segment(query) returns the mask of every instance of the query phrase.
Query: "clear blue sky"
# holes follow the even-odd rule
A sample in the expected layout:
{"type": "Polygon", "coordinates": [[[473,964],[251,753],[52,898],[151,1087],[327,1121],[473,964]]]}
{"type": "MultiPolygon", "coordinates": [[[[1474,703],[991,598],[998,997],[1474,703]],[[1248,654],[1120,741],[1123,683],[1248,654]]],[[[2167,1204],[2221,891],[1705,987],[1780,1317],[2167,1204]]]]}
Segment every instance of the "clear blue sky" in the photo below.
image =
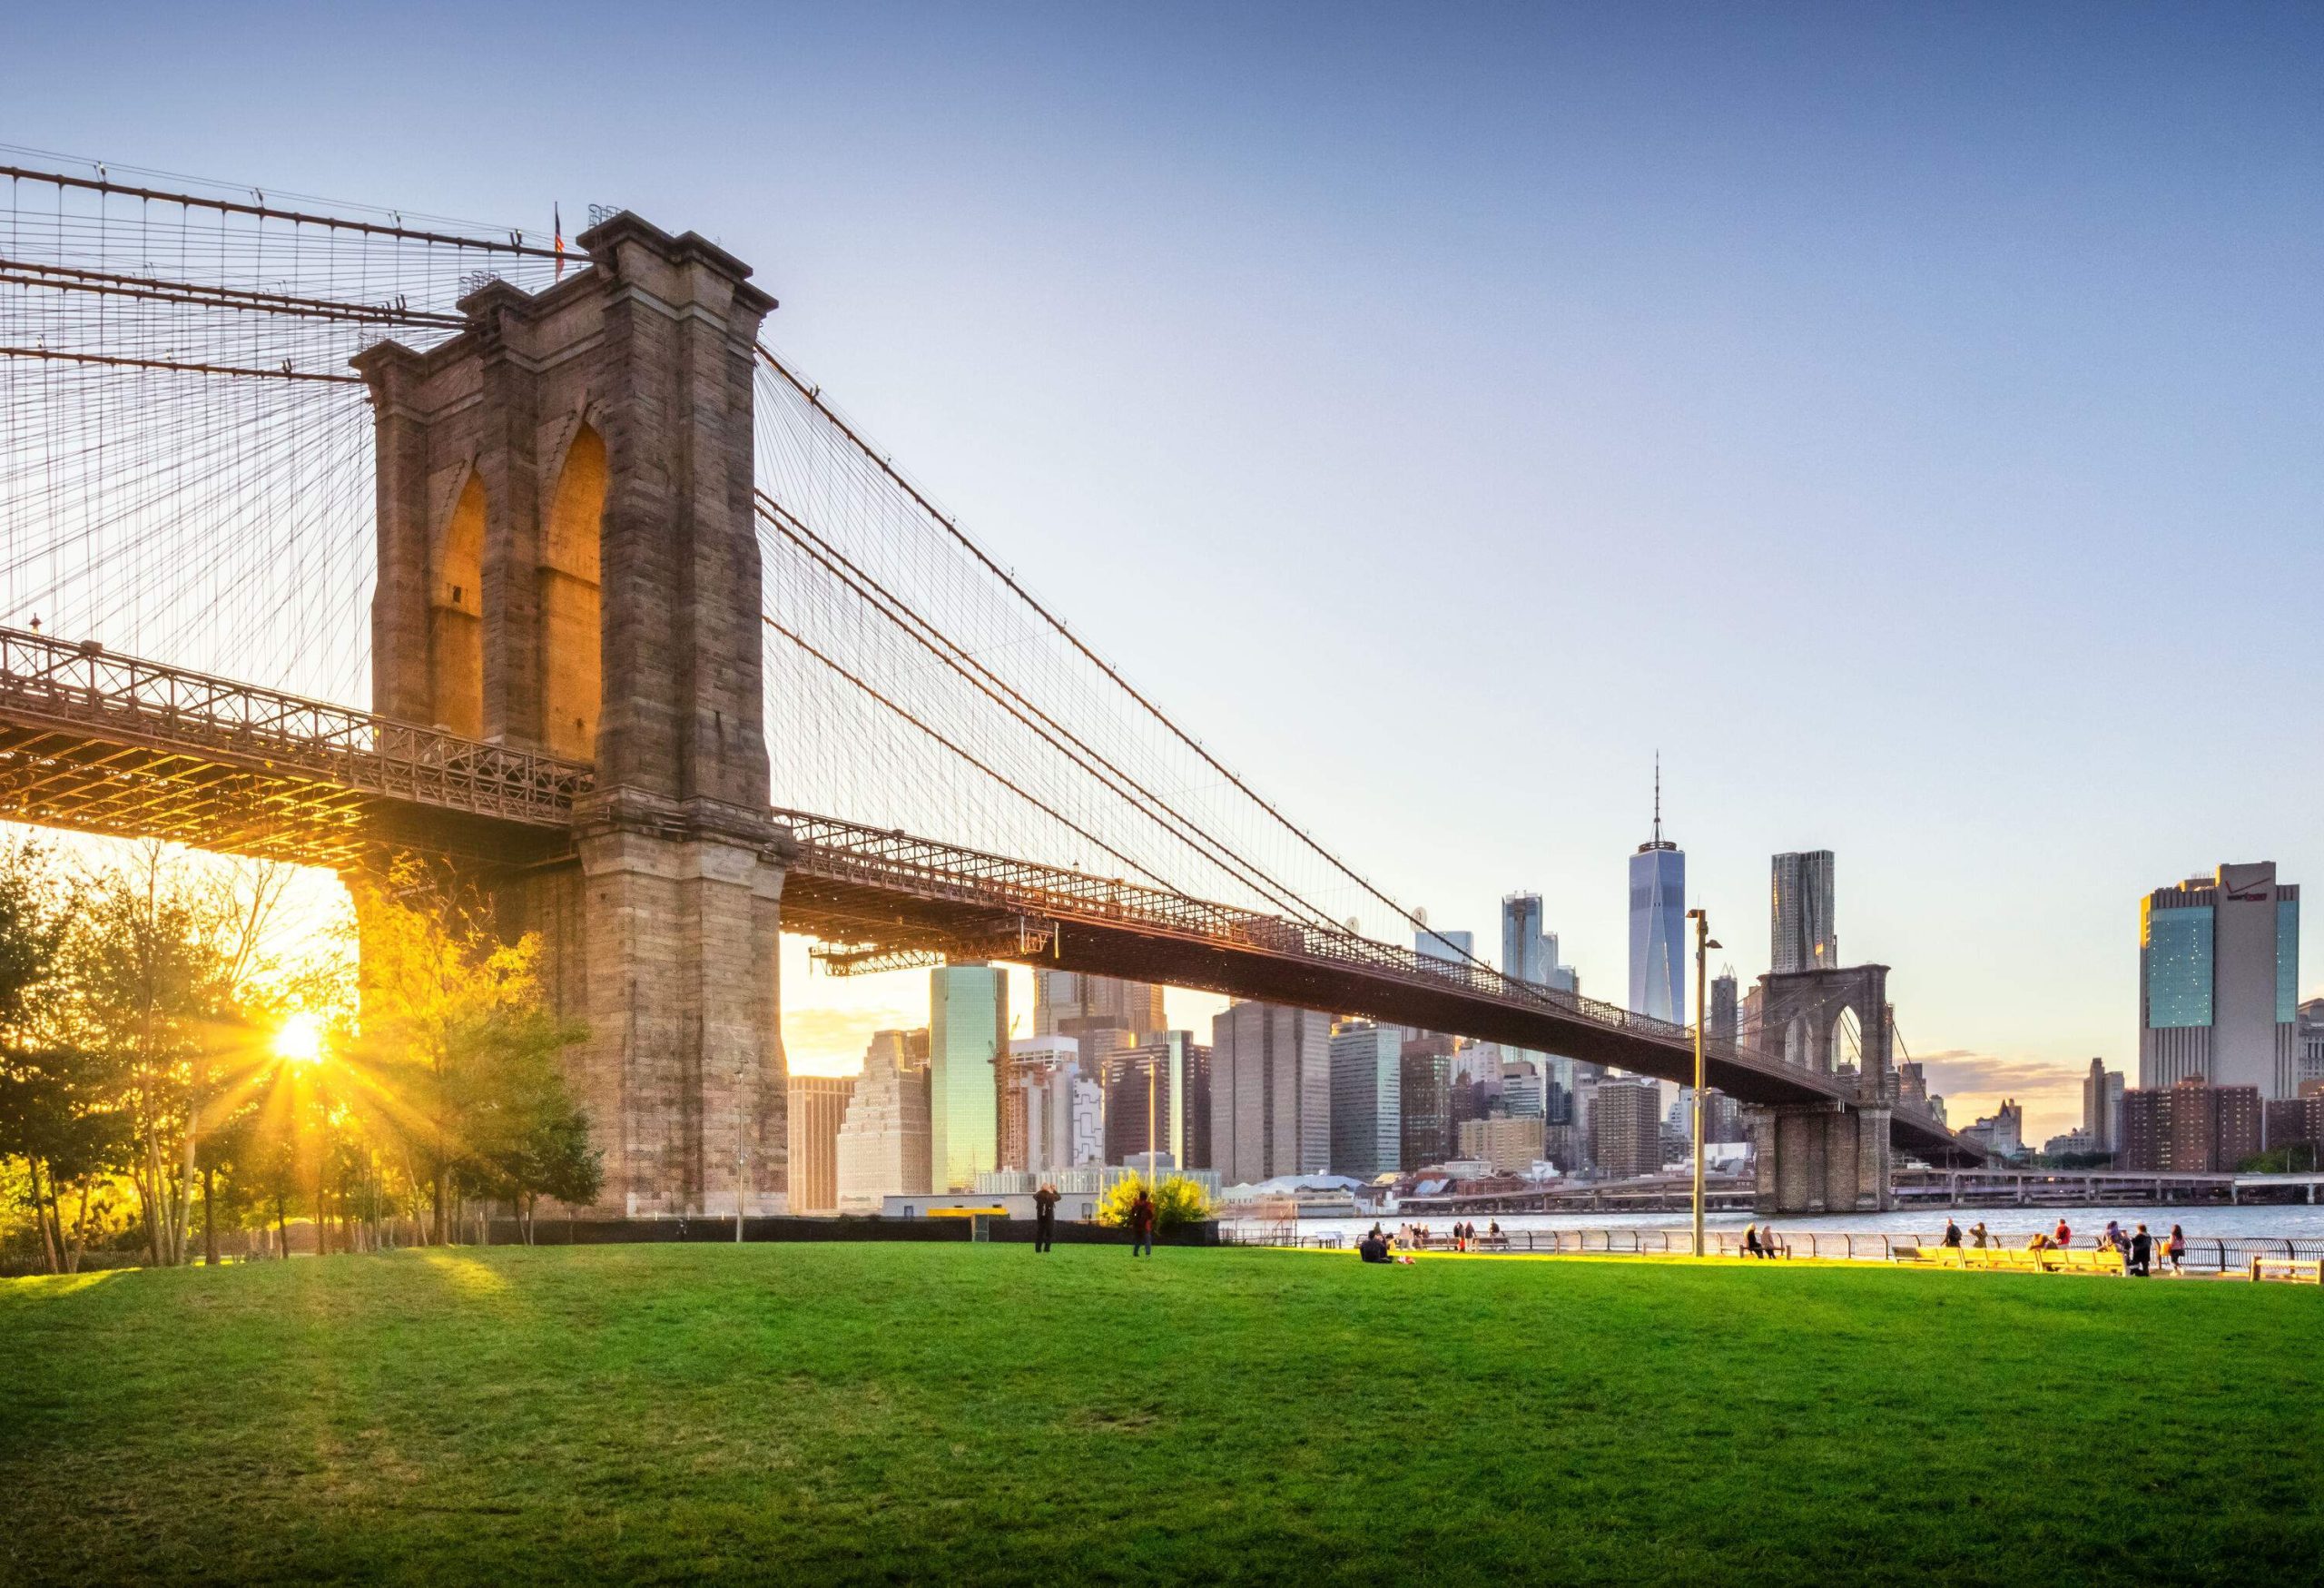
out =
{"type": "MultiPolygon", "coordinates": [[[[528,226],[605,202],[720,238],[784,301],[769,330],[1048,596],[1243,768],[1437,920],[1493,940],[1499,894],[1535,887],[1590,990],[1623,986],[1623,860],[1645,832],[1650,755],[1664,751],[1669,827],[1739,972],[1764,969],[1766,857],[1778,848],[1836,849],[1845,951],[1889,963],[1902,1030],[1965,1117],[2004,1087],[2034,1100],[2037,1134],[2079,1109],[2058,1082],[2093,1054],[2135,1068],[2136,900],[2145,889],[2226,860],[2275,858],[2290,879],[2324,887],[2317,626],[2324,445],[2324,12],[2311,6],[854,7],[194,8],[21,12],[0,64],[0,140],[528,226]]],[[[2311,912],[2303,992],[2324,983],[2323,908],[2311,912]]]]}

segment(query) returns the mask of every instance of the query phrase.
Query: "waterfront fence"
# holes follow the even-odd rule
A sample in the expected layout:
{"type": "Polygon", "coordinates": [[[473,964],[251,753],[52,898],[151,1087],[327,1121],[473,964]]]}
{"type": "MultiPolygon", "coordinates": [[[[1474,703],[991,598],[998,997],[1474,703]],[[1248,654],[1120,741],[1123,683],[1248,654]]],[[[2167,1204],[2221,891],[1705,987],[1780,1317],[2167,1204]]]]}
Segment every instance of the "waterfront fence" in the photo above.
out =
{"type": "MultiPolygon", "coordinates": [[[[1497,1237],[1481,1235],[1469,1248],[1478,1252],[1634,1256],[1686,1255],[1692,1248],[1689,1228],[1509,1230],[1497,1237]]],[[[1942,1244],[1942,1233],[1795,1230],[1776,1227],[1780,1258],[1889,1262],[1942,1244]]],[[[2203,1237],[2189,1237],[2181,1267],[2195,1273],[2248,1272],[2255,1259],[2324,1260],[2324,1238],[2203,1237]]],[[[1358,1237],[1338,1233],[1301,1234],[1295,1227],[1281,1224],[1242,1228],[1222,1223],[1217,1233],[1220,1244],[1289,1248],[1352,1249],[1358,1237]]],[[[1706,1230],[1706,1241],[1713,1256],[1746,1257],[1742,1229],[1706,1230]]],[[[1458,1244],[1448,1232],[1431,1228],[1423,1238],[1397,1240],[1398,1250],[1454,1251],[1458,1244]]],[[[2159,1272],[2167,1268],[2162,1238],[2157,1238],[2154,1265],[2159,1272]]],[[[1994,1241],[1993,1245],[2023,1246],[2022,1239],[1994,1241]]],[[[2091,1250],[2092,1242],[2068,1249],[2091,1250]]]]}

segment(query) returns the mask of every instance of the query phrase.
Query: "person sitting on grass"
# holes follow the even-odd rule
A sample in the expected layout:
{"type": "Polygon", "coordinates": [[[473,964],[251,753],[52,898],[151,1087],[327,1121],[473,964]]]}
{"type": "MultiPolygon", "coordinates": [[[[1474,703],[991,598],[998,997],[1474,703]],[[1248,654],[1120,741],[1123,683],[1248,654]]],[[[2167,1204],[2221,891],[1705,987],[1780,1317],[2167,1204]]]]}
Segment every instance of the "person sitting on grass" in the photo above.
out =
{"type": "Polygon", "coordinates": [[[1385,1240],[1376,1228],[1359,1243],[1358,1250],[1361,1260],[1365,1263],[1389,1264],[1393,1261],[1385,1240]]]}

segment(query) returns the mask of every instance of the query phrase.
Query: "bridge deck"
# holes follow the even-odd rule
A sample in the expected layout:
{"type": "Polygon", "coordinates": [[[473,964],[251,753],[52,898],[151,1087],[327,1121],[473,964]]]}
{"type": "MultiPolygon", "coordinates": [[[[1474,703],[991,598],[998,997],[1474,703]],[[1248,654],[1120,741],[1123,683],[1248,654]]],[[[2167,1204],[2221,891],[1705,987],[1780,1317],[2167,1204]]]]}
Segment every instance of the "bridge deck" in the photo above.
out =
{"type": "MultiPolygon", "coordinates": [[[[576,809],[594,786],[591,767],[14,629],[0,628],[0,818],[118,835],[162,837],[223,851],[343,867],[405,848],[522,864],[566,852],[576,809]]],[[[774,812],[788,830],[785,925],[872,951],[915,951],[1031,962],[1332,1011],[1505,1043],[1685,1083],[1693,1075],[1691,1031],[1601,1002],[1508,979],[1482,965],[1443,962],[1342,932],[1067,869],[1050,867],[805,813],[774,812]]],[[[1709,1083],[1746,1103],[1844,1106],[1857,1095],[1854,1077],[1816,1073],[1735,1044],[1711,1043],[1706,1056],[1709,1083]]],[[[1964,1159],[1979,1156],[1931,1118],[1902,1107],[1892,1115],[1896,1144],[1923,1156],[1964,1159]]]]}
{"type": "MultiPolygon", "coordinates": [[[[776,811],[797,840],[784,893],[785,922],[842,941],[946,948],[1334,1011],[1546,1051],[1684,1083],[1693,1075],[1692,1030],[1589,999],[1511,980],[1482,965],[1444,962],[1332,929],[1267,916],[1087,873],[1048,867],[804,813],[776,811]]],[[[1748,1104],[1841,1104],[1856,1097],[1855,1078],[1811,1072],[1740,1045],[1711,1042],[1705,1051],[1709,1084],[1748,1104]]],[[[1893,1114],[1896,1141],[1918,1155],[1968,1159],[1977,1155],[1933,1119],[1903,1106],[1893,1114]]]]}
{"type": "Polygon", "coordinates": [[[339,706],[11,628],[0,627],[0,814],[15,820],[119,836],[167,838],[213,850],[331,866],[354,864],[383,849],[408,847],[505,860],[529,860],[566,849],[576,802],[593,784],[589,766],[478,742],[339,706]]]}

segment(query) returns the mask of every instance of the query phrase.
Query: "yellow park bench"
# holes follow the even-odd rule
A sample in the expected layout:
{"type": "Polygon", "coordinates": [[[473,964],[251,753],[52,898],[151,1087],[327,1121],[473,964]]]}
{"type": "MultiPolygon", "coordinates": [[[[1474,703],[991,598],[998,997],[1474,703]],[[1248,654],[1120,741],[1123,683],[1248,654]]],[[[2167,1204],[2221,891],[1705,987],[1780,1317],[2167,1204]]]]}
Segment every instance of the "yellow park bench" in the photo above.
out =
{"type": "Polygon", "coordinates": [[[2050,1271],[2123,1274],[2126,1267],[2124,1255],[2118,1250],[2079,1249],[2069,1248],[2050,1248],[2027,1254],[2042,1259],[2042,1267],[2050,1271]]]}
{"type": "Polygon", "coordinates": [[[2256,1257],[2250,1261],[2248,1277],[2254,1282],[2271,1281],[2324,1285],[2324,1260],[2284,1258],[2256,1257]]]}
{"type": "Polygon", "coordinates": [[[2087,1249],[1993,1246],[1951,1248],[1940,1246],[1924,1246],[1898,1253],[1899,1257],[1923,1265],[1969,1269],[2030,1272],[2123,1273],[2124,1266],[2121,1252],[2087,1249]]]}

